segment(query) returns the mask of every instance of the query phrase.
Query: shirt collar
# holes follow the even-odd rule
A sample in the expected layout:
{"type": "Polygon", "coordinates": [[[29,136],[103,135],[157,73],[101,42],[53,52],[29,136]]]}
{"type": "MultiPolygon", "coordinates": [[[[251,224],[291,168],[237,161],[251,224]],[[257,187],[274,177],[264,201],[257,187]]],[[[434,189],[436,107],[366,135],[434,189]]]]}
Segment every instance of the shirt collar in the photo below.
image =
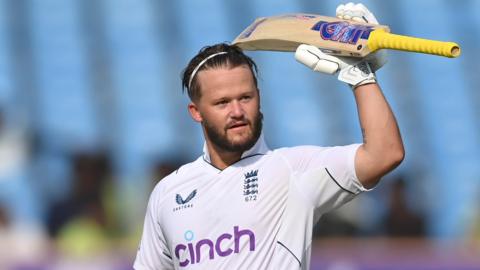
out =
{"type": "MultiPolygon", "coordinates": [[[[246,158],[244,157],[252,156],[258,154],[265,154],[270,150],[267,145],[264,138],[263,131],[255,144],[253,147],[246,151],[242,153],[241,158],[246,158]]],[[[206,142],[204,142],[203,151],[204,152],[203,156],[204,160],[210,163],[211,163],[210,156],[206,142]]]]}

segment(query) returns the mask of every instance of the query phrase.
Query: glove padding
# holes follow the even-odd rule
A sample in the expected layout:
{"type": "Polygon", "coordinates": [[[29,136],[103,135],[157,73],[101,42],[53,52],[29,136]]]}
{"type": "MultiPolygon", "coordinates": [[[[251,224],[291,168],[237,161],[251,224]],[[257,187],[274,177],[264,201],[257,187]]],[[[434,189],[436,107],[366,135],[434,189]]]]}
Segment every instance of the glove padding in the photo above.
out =
{"type": "Polygon", "coordinates": [[[359,4],[355,4],[351,2],[350,2],[346,4],[345,5],[341,4],[336,8],[336,17],[341,18],[339,19],[351,20],[364,23],[376,24],[380,24],[379,23],[373,14],[369,11],[367,7],[360,3],[359,4]]]}
{"type": "MultiPolygon", "coordinates": [[[[315,71],[332,75],[338,72],[338,79],[348,84],[354,88],[360,85],[377,82],[374,72],[386,63],[386,53],[382,51],[375,52],[362,59],[347,57],[336,57],[322,52],[319,48],[310,45],[302,44],[297,49],[295,55],[296,60],[306,65],[315,71]]],[[[374,15],[362,4],[357,4],[349,3],[345,5],[339,5],[336,10],[336,15],[338,18],[370,23],[379,24],[374,15]]]]}
{"type": "Polygon", "coordinates": [[[311,45],[302,44],[296,49],[295,56],[296,60],[306,65],[315,71],[332,75],[338,72],[338,79],[354,87],[364,84],[376,82],[376,78],[368,62],[363,59],[359,60],[354,58],[342,57],[337,57],[323,53],[319,48],[311,45]]]}

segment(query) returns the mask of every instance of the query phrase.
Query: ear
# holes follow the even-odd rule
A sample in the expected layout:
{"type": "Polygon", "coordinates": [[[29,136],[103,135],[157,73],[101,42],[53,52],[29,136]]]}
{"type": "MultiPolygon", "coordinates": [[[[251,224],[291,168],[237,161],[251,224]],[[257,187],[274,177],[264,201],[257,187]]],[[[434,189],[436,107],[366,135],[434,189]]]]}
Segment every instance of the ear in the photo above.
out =
{"type": "Polygon", "coordinates": [[[257,86],[257,90],[258,102],[258,107],[260,111],[261,109],[261,101],[260,90],[257,86]]]}
{"type": "Polygon", "coordinates": [[[188,110],[193,120],[200,123],[201,121],[202,123],[203,119],[197,105],[195,103],[191,102],[188,105],[188,110]]]}

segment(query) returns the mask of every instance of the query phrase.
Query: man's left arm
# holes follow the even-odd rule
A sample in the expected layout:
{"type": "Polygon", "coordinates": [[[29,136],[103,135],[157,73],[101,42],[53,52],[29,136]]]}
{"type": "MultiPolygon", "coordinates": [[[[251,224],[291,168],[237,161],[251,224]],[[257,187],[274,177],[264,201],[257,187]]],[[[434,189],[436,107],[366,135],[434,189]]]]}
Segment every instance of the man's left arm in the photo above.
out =
{"type": "Polygon", "coordinates": [[[355,158],[355,168],[357,176],[362,185],[367,188],[371,188],[377,184],[380,178],[392,170],[400,164],[404,157],[404,149],[399,129],[394,115],[377,82],[358,86],[354,90],[363,138],[363,143],[357,151],[355,158]]]}
{"type": "MultiPolygon", "coordinates": [[[[400,164],[404,157],[404,149],[398,126],[393,113],[380,88],[376,81],[375,71],[386,63],[386,55],[384,51],[375,52],[360,60],[353,58],[332,56],[325,53],[313,46],[304,44],[298,47],[295,54],[297,60],[315,71],[327,74],[338,74],[338,79],[350,85],[355,96],[363,138],[363,143],[357,151],[355,158],[355,171],[358,179],[365,188],[373,188],[383,176],[400,164]]],[[[342,19],[378,24],[377,18],[362,4],[349,3],[345,5],[339,5],[336,10],[336,16],[342,19]]]]}

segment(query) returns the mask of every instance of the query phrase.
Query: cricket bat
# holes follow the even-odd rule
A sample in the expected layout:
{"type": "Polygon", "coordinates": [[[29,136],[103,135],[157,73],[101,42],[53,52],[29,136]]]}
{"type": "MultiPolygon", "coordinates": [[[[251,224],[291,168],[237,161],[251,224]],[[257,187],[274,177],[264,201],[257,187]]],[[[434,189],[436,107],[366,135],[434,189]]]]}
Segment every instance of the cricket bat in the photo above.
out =
{"type": "Polygon", "coordinates": [[[459,56],[461,51],[459,45],[453,42],[444,42],[394,34],[390,33],[390,27],[383,25],[362,23],[350,20],[344,20],[334,17],[329,17],[317,15],[296,13],[277,16],[258,18],[231,42],[244,50],[291,51],[295,51],[300,44],[308,44],[316,46],[326,53],[340,56],[363,57],[380,49],[389,49],[422,53],[443,56],[453,58],[459,56]]]}

